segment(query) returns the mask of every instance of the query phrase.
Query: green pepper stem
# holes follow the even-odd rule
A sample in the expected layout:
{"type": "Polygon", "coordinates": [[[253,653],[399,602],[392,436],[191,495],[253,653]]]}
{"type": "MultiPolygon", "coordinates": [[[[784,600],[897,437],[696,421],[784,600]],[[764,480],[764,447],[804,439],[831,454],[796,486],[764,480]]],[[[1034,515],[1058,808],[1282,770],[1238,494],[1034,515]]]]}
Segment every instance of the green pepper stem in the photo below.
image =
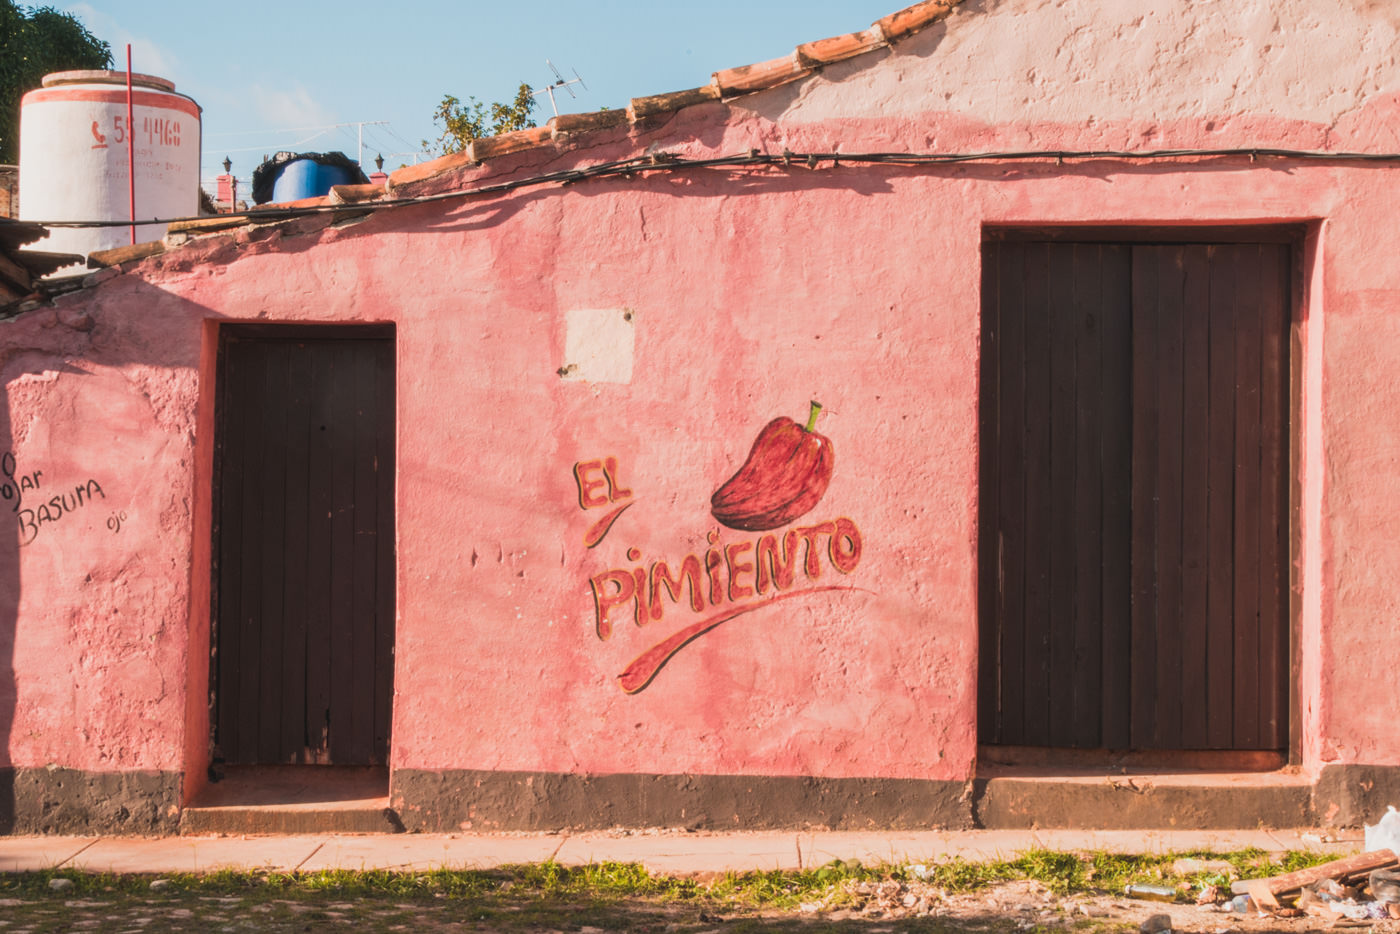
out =
{"type": "Polygon", "coordinates": [[[810,402],[811,408],[809,418],[805,426],[804,430],[809,433],[814,430],[818,417],[822,409],[822,405],[818,402],[814,400],[810,402]]]}

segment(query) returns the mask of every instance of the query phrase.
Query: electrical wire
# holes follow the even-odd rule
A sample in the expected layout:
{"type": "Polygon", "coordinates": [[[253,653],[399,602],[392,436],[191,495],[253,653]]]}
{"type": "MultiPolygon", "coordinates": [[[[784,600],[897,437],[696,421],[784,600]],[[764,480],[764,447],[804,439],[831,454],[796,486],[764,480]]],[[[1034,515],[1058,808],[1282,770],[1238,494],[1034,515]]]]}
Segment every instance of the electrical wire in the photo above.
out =
{"type": "MultiPolygon", "coordinates": [[[[871,152],[861,153],[797,153],[786,149],[777,154],[751,150],[743,154],[697,159],[688,159],[664,152],[423,196],[300,207],[257,208],[225,214],[135,220],[137,226],[218,219],[261,221],[281,220],[323,213],[363,213],[448,200],[494,195],[545,185],[565,186],[593,179],[635,176],[654,173],[742,167],[794,167],[893,166],[916,167],[988,162],[1015,163],[1053,161],[1059,164],[1111,161],[1120,162],[1147,162],[1190,159],[1203,161],[1181,163],[1185,168],[1214,166],[1221,160],[1247,157],[1252,163],[1262,158],[1330,163],[1400,164],[1400,153],[1337,152],[1256,147],[1252,148],[1133,150],[1033,150],[994,152],[948,153],[871,152]]],[[[47,228],[99,228],[132,226],[132,219],[105,221],[27,221],[47,228]]]]}

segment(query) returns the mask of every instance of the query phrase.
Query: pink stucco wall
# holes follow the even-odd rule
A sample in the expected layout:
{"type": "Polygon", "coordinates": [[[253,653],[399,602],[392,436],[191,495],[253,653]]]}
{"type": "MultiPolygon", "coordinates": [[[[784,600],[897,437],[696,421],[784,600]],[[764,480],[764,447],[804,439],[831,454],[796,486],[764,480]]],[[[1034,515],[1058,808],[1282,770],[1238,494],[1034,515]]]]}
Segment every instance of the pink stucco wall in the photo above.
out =
{"type": "MultiPolygon", "coordinates": [[[[204,770],[213,321],[395,322],[398,334],[398,616],[391,766],[401,768],[968,779],[975,764],[977,427],[980,244],[984,224],[1311,224],[1295,333],[1299,706],[1302,763],[1400,764],[1400,653],[1388,638],[1400,575],[1400,410],[1394,373],[1400,351],[1394,166],[1236,158],[1204,162],[1024,161],[930,168],[802,167],[648,175],[398,210],[306,235],[223,235],[185,246],[0,327],[0,373],[18,472],[41,470],[44,494],[96,479],[103,496],[50,524],[19,550],[13,723],[0,765],[204,770]],[[691,623],[757,603],[741,593],[698,611],[665,601],[663,617],[638,628],[620,606],[609,639],[599,639],[591,579],[761,538],[715,525],[708,497],[739,466],[760,429],[778,415],[804,420],[810,398],[826,406],[817,427],[836,449],[830,489],[798,527],[845,517],[860,531],[859,563],[842,574],[824,552],[791,589],[829,586],[736,616],[681,649],[644,691],[626,694],[616,680],[635,658],[691,623]],[[612,457],[630,506],[594,549],[583,536],[607,508],[582,508],[574,465],[612,457]],[[577,357],[580,336],[601,320],[605,337],[577,357]]],[[[1071,2],[968,4],[900,47],[832,67],[822,76],[731,103],[696,106],[651,131],[621,129],[589,150],[508,157],[453,183],[620,157],[654,146],[689,156],[758,150],[889,151],[1277,146],[1360,151],[1400,150],[1400,97],[1374,62],[1396,33],[1389,13],[1338,2],[1321,45],[1299,33],[1315,3],[1247,4],[1228,63],[1215,60],[1223,4],[1118,3],[1101,23],[1071,2]]]]}

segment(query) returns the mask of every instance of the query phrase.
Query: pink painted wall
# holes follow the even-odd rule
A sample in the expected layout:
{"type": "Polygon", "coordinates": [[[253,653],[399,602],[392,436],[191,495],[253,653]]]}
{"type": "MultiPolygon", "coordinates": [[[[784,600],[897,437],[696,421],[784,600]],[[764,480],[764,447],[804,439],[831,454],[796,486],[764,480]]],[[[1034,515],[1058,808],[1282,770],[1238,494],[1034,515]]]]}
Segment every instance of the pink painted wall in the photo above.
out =
{"type": "MultiPolygon", "coordinates": [[[[96,479],[104,497],[61,517],[4,560],[19,562],[13,720],[5,765],[185,769],[192,789],[204,766],[213,321],[395,322],[398,360],[398,625],[393,767],[968,779],[975,759],[977,426],[979,246],[985,224],[1313,224],[1298,321],[1298,593],[1302,764],[1312,773],[1328,762],[1400,764],[1400,651],[1388,637],[1400,574],[1400,388],[1395,171],[1393,166],[1236,159],[1209,163],[1023,162],[923,169],[826,167],[659,174],[397,210],[308,235],[221,235],[193,243],[0,327],[0,368],[18,471],[43,470],[43,493],[96,479]],[[826,554],[788,590],[839,584],[734,617],[682,649],[641,693],[625,694],[616,679],[638,656],[695,621],[756,602],[743,596],[697,612],[675,603],[640,629],[617,609],[610,639],[598,638],[591,577],[707,552],[710,494],[739,467],[758,431],[777,415],[803,420],[810,398],[826,406],[817,427],[836,449],[830,489],[798,527],[846,517],[860,530],[859,564],[840,574],[826,554]],[[573,465],[611,456],[630,505],[597,548],[584,547],[584,533],[608,508],[582,508],[573,465]]],[[[1394,15],[1357,3],[1156,4],[1040,2],[968,5],[899,47],[828,68],[824,75],[731,103],[694,107],[653,131],[620,129],[588,150],[526,153],[457,177],[453,184],[611,159],[656,146],[688,156],[760,151],[989,151],[1029,148],[1284,147],[1400,151],[1396,80],[1380,65],[1395,41],[1394,15]]],[[[719,528],[719,546],[761,537],[719,528]]]]}

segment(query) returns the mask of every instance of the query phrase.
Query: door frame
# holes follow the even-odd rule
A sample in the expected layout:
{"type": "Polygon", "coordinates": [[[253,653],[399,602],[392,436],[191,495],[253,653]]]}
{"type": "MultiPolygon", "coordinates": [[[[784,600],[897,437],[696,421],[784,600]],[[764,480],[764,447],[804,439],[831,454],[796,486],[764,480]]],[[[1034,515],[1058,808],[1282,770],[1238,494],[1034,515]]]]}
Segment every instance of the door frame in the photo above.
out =
{"type": "MultiPolygon", "coordinates": [[[[214,389],[202,399],[200,425],[207,425],[210,439],[205,469],[200,472],[208,478],[208,500],[201,505],[200,514],[208,516],[208,536],[201,536],[200,549],[208,547],[208,562],[198,562],[207,568],[203,586],[208,586],[207,621],[195,644],[207,647],[207,662],[194,686],[207,702],[203,764],[198,767],[201,773],[217,760],[219,719],[218,696],[219,668],[218,648],[220,615],[220,508],[223,478],[225,426],[230,404],[226,374],[226,347],[233,340],[321,341],[334,340],[387,340],[392,348],[395,386],[393,414],[392,447],[397,450],[398,411],[397,402],[397,331],[395,323],[332,322],[320,323],[289,322],[285,323],[207,321],[205,336],[203,376],[214,389]]],[[[389,622],[396,631],[397,605],[397,459],[395,455],[389,487],[392,491],[391,522],[394,591],[389,622]]],[[[376,665],[388,665],[390,681],[387,744],[384,766],[391,766],[393,718],[393,685],[396,654],[391,650],[387,658],[376,659],[376,665]]],[[[186,779],[184,798],[190,801],[203,781],[186,779]]],[[[392,643],[398,642],[395,630],[392,643]]]]}
{"type": "MultiPolygon", "coordinates": [[[[1289,249],[1289,268],[1286,351],[1288,436],[1286,440],[1286,590],[1287,688],[1283,700],[1288,716],[1287,748],[1282,755],[1248,750],[1195,751],[1151,750],[1136,751],[990,745],[977,744],[977,762],[1006,766],[1083,766],[1139,764],[1152,768],[1172,764],[1196,768],[1265,771],[1302,762],[1302,697],[1301,677],[1302,605],[1300,559],[1302,547],[1303,457],[1304,433],[1302,398],[1306,367],[1303,333],[1310,312],[1308,300],[1319,255],[1322,219],[1306,219],[1276,223],[1236,223],[1175,225],[1149,224],[983,224],[981,244],[1024,241],[1075,243],[1150,244],[1286,244],[1289,249]]],[[[978,656],[973,668],[977,684],[974,694],[974,735],[980,737],[982,674],[982,586],[988,558],[983,527],[982,494],[987,490],[982,449],[990,364],[981,347],[983,274],[979,271],[978,468],[978,496],[976,550],[978,656]]],[[[979,266],[985,251],[979,246],[979,266]]]]}

